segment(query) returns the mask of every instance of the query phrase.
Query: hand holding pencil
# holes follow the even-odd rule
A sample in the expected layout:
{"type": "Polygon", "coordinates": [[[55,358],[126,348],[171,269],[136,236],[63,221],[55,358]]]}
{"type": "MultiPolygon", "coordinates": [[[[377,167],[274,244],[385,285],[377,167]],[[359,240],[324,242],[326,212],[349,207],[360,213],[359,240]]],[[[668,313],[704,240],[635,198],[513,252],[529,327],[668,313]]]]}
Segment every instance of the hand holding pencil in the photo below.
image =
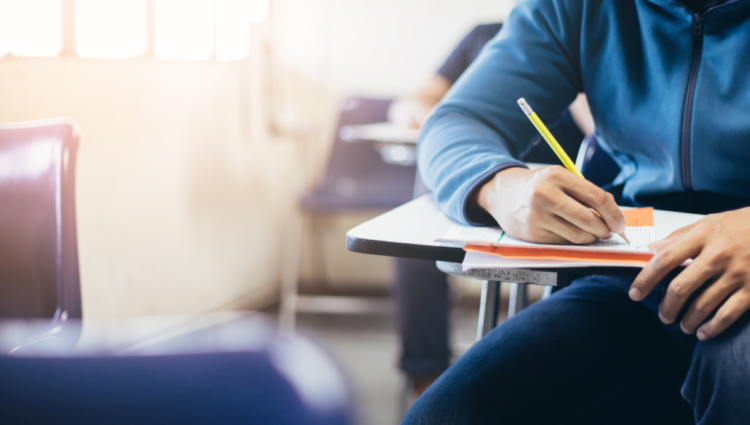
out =
{"type": "MultiPolygon", "coordinates": [[[[575,164],[570,158],[538,116],[528,104],[524,98],[520,98],[517,102],[523,111],[545,140],[567,169],[573,172],[580,177],[586,179],[577,168],[575,164]]],[[[618,232],[619,236],[628,243],[630,243],[623,231],[618,232]]],[[[602,216],[597,213],[600,218],[602,216]]]]}
{"type": "Polygon", "coordinates": [[[572,171],[557,165],[534,170],[518,167],[508,168],[499,172],[479,190],[476,201],[479,206],[491,214],[502,228],[512,236],[526,241],[540,243],[561,243],[586,244],[611,237],[613,233],[622,233],[626,229],[624,216],[615,202],[613,196],[582,177],[568,156],[572,171]]]}

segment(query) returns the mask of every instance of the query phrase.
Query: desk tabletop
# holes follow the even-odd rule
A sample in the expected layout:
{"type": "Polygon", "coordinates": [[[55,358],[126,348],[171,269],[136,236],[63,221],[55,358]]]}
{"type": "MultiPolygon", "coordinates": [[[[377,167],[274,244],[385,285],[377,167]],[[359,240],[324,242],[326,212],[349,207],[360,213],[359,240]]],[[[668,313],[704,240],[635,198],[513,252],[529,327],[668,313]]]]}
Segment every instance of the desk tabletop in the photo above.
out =
{"type": "Polygon", "coordinates": [[[390,122],[380,122],[371,124],[343,126],[339,131],[339,135],[341,139],[349,142],[355,142],[359,140],[368,140],[387,143],[402,143],[415,145],[418,141],[419,137],[419,129],[414,129],[390,122]]]}
{"type": "Polygon", "coordinates": [[[416,199],[351,229],[347,233],[347,247],[350,251],[368,254],[452,262],[462,262],[465,254],[462,245],[449,245],[434,241],[442,236],[456,223],[449,219],[440,211],[430,195],[425,195],[416,199]]]}
{"type": "MultiPolygon", "coordinates": [[[[350,251],[369,254],[457,263],[463,262],[465,253],[462,245],[434,242],[437,238],[441,237],[456,223],[445,216],[439,209],[429,194],[416,199],[351,229],[347,234],[347,246],[350,251]]],[[[658,210],[654,210],[655,231],[657,240],[667,237],[673,231],[699,220],[701,215],[658,210]]],[[[585,268],[588,273],[603,271],[616,275],[629,275],[636,273],[638,269],[621,270],[614,267],[585,268]]],[[[569,269],[571,273],[582,272],[577,269],[569,269]]]]}

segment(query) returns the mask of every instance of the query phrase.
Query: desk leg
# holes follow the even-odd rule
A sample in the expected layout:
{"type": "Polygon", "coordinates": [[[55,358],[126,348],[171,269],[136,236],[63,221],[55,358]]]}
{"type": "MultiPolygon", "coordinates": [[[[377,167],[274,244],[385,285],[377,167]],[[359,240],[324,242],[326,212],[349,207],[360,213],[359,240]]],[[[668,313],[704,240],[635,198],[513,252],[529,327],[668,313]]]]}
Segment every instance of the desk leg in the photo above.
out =
{"type": "Polygon", "coordinates": [[[545,286],[543,292],[541,299],[543,300],[549,297],[552,293],[553,286],[545,286]]]}
{"type": "Polygon", "coordinates": [[[477,331],[477,340],[479,340],[497,325],[497,319],[499,311],[500,285],[501,282],[497,281],[483,281],[477,331]]]}
{"type": "Polygon", "coordinates": [[[527,306],[528,302],[528,285],[524,283],[511,283],[510,292],[509,306],[508,313],[508,318],[513,316],[527,306]]]}
{"type": "Polygon", "coordinates": [[[283,266],[281,276],[279,323],[280,331],[285,334],[290,334],[294,333],[296,323],[297,301],[298,296],[299,274],[303,225],[303,217],[301,212],[294,211],[287,227],[285,250],[283,261],[283,266]]]}

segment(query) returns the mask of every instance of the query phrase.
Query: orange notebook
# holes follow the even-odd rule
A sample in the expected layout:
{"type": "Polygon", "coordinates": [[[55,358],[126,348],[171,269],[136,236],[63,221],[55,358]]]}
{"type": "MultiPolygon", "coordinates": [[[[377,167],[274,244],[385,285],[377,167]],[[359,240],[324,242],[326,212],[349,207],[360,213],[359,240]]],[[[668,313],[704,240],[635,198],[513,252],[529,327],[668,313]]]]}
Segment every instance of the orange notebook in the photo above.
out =
{"type": "Polygon", "coordinates": [[[610,263],[616,263],[640,266],[645,266],[655,253],[648,250],[648,246],[653,240],[654,229],[653,214],[653,208],[637,208],[623,211],[628,229],[625,233],[631,241],[635,241],[636,245],[632,246],[619,241],[603,241],[590,245],[561,245],[533,244],[517,240],[503,241],[506,236],[502,231],[498,229],[502,233],[497,241],[490,244],[466,244],[463,250],[470,251],[488,253],[511,259],[531,259],[610,263]]]}

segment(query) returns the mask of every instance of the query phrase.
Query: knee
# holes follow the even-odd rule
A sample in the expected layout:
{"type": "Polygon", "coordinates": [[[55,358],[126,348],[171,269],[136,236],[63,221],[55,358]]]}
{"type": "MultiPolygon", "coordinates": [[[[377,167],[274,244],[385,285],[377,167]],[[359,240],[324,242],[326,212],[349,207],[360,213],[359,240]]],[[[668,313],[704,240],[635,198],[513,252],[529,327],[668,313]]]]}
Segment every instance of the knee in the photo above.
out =
{"type": "Polygon", "coordinates": [[[722,334],[711,340],[698,343],[695,348],[692,363],[682,389],[683,396],[693,407],[699,423],[733,423],[719,420],[717,416],[736,415],[750,415],[750,314],[746,314],[722,334]]]}
{"type": "Polygon", "coordinates": [[[698,342],[694,352],[693,367],[698,366],[706,371],[719,375],[731,375],[749,382],[750,374],[750,314],[745,314],[734,324],[722,334],[713,339],[703,342],[698,342]]]}

